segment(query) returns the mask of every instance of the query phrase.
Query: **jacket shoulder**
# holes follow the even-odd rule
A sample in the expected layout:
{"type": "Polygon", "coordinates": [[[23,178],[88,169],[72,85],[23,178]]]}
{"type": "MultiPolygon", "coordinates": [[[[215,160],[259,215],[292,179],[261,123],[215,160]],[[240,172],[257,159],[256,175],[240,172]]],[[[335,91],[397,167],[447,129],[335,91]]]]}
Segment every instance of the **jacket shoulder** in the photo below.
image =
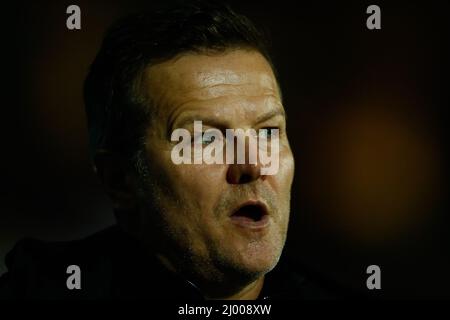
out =
{"type": "MultiPolygon", "coordinates": [[[[24,238],[18,241],[10,252],[5,256],[5,264],[8,270],[5,274],[0,277],[0,298],[43,298],[66,297],[69,292],[66,283],[69,276],[68,267],[76,264],[84,272],[83,279],[89,280],[89,274],[101,275],[106,268],[108,252],[105,252],[105,245],[113,232],[112,227],[80,240],[49,242],[31,238],[24,238]]],[[[71,294],[77,294],[75,289],[71,294]]]]}

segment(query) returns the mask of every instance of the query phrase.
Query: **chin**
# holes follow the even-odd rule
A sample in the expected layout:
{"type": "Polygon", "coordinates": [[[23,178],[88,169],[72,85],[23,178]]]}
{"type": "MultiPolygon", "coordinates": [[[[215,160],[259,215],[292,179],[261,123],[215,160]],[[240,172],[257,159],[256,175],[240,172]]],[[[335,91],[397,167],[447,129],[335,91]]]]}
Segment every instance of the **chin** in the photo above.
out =
{"type": "Polygon", "coordinates": [[[279,256],[278,255],[275,257],[263,257],[259,259],[256,259],[247,264],[247,269],[255,273],[264,273],[264,274],[272,270],[277,264],[279,260],[279,256]]]}
{"type": "Polygon", "coordinates": [[[270,251],[267,247],[265,250],[257,250],[251,251],[246,254],[240,256],[238,261],[235,261],[234,265],[236,269],[239,273],[244,274],[252,278],[257,278],[267,273],[273,269],[277,264],[279,260],[281,253],[281,249],[276,249],[272,247],[270,251]]]}

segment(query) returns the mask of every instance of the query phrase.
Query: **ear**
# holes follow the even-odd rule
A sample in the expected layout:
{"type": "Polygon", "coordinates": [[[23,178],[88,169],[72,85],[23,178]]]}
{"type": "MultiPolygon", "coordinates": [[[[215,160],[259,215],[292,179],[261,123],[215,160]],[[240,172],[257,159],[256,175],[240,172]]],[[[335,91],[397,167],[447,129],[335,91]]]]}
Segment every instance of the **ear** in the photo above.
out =
{"type": "Polygon", "coordinates": [[[137,205],[136,196],[136,183],[135,178],[130,169],[129,165],[124,157],[118,154],[105,150],[97,150],[94,160],[96,172],[105,188],[113,203],[114,209],[118,211],[131,211],[135,209],[137,205]]]}

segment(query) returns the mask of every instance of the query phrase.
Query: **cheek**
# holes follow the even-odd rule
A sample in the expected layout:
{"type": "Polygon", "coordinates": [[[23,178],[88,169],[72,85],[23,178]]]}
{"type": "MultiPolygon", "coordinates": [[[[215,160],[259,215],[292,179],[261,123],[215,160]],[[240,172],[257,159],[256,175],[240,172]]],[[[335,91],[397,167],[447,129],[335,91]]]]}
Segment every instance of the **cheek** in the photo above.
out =
{"type": "Polygon", "coordinates": [[[280,151],[279,165],[279,169],[277,174],[273,176],[274,178],[274,187],[281,197],[290,195],[290,190],[293,180],[295,167],[294,162],[293,155],[289,147],[280,151]]]}
{"type": "Polygon", "coordinates": [[[185,168],[180,168],[181,175],[186,175],[185,179],[187,187],[186,192],[188,192],[190,197],[197,199],[203,210],[212,210],[223,192],[225,191],[225,169],[223,165],[189,165],[185,168]]]}
{"type": "Polygon", "coordinates": [[[212,209],[218,198],[223,191],[224,185],[224,172],[224,167],[220,165],[184,165],[186,164],[176,165],[170,162],[170,166],[166,173],[170,183],[180,197],[186,201],[194,202],[196,209],[207,210],[212,209]]]}
{"type": "Polygon", "coordinates": [[[293,156],[290,150],[289,152],[289,156],[287,156],[283,162],[283,165],[285,169],[285,178],[287,186],[290,189],[292,185],[293,179],[294,178],[295,164],[293,156]]]}

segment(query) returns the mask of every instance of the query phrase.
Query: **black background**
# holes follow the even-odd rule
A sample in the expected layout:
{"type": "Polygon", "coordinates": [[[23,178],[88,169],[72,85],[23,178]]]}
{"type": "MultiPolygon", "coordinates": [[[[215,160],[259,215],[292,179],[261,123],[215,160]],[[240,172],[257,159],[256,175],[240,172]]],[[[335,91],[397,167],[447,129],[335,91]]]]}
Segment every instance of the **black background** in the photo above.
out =
{"type": "MultiPolygon", "coordinates": [[[[235,10],[247,15],[271,35],[274,60],[279,72],[288,118],[288,133],[296,161],[296,171],[292,195],[291,223],[286,253],[311,269],[357,290],[366,291],[366,267],[374,263],[382,268],[382,289],[376,295],[387,298],[449,298],[450,243],[447,192],[447,109],[449,105],[448,66],[450,32],[448,15],[450,7],[447,1],[398,2],[387,4],[379,2],[339,3],[323,2],[296,4],[280,1],[228,1],[235,10]],[[366,9],[372,3],[381,7],[381,30],[368,30],[366,9]]],[[[29,236],[50,240],[74,239],[91,233],[113,223],[111,205],[92,171],[88,153],[86,123],[82,98],[82,84],[88,68],[99,48],[103,32],[116,18],[145,6],[152,6],[151,1],[44,1],[4,5],[2,9],[2,54],[1,161],[2,175],[0,213],[0,260],[20,237],[29,236]],[[81,7],[82,30],[69,31],[66,27],[66,7],[75,3],[81,7]]],[[[0,273],[7,271],[1,262],[0,273]]]]}

